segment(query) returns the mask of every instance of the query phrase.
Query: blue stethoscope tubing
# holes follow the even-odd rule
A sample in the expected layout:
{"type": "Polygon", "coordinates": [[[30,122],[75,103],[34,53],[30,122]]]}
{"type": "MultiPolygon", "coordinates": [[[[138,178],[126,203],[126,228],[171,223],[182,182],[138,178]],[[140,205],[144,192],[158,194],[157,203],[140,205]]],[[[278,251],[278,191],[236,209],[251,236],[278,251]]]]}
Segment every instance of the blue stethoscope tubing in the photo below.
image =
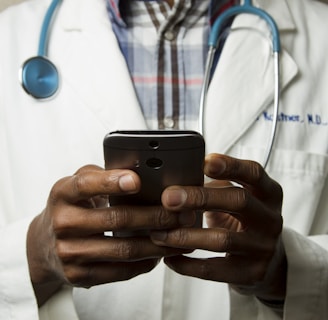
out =
{"type": "Polygon", "coordinates": [[[59,87],[59,74],[56,67],[47,57],[46,53],[50,26],[55,13],[59,6],[62,0],[53,0],[50,5],[46,13],[42,26],[39,40],[39,44],[37,56],[32,57],[26,61],[25,61],[20,70],[20,81],[24,89],[28,94],[37,99],[46,99],[55,95],[59,87]]]}
{"type": "Polygon", "coordinates": [[[215,54],[219,44],[220,34],[222,34],[225,23],[231,18],[243,13],[257,15],[266,22],[271,32],[272,40],[272,48],[274,60],[274,95],[273,120],[270,137],[267,149],[264,156],[263,167],[266,168],[268,164],[272,151],[277,131],[278,118],[280,101],[280,49],[281,51],[280,42],[280,34],[277,25],[272,17],[268,13],[261,9],[254,6],[253,5],[251,0],[245,0],[242,5],[232,7],[223,12],[216,20],[213,25],[209,36],[208,45],[208,50],[205,67],[205,72],[200,101],[199,116],[199,132],[204,135],[204,122],[205,120],[204,113],[206,105],[207,95],[211,77],[215,54]]]}

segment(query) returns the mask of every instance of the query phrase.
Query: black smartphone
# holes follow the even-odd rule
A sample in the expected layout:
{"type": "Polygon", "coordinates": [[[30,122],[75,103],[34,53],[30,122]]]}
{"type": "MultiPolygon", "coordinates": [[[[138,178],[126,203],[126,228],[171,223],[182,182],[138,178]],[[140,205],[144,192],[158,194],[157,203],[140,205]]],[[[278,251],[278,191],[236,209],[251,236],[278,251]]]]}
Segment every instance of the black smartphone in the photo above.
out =
{"type": "Polygon", "coordinates": [[[141,190],[137,194],[120,196],[110,196],[109,202],[111,206],[120,205],[159,205],[161,202],[161,195],[164,189],[171,185],[181,185],[202,186],[204,182],[204,176],[203,171],[205,151],[205,143],[202,135],[194,131],[159,131],[119,131],[111,132],[105,136],[103,145],[104,147],[105,169],[130,169],[136,172],[140,176],[141,182],[141,190]]]}

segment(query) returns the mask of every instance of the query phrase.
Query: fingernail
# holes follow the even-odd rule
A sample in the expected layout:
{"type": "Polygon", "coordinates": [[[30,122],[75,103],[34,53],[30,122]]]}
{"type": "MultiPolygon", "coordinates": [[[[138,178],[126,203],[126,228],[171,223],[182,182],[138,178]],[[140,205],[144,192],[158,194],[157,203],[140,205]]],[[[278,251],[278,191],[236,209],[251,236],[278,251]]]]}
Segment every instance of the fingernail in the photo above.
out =
{"type": "Polygon", "coordinates": [[[119,178],[119,185],[123,192],[124,191],[135,191],[136,189],[136,185],[134,179],[129,175],[124,175],[119,178]]]}
{"type": "Polygon", "coordinates": [[[166,199],[167,205],[171,207],[175,207],[183,205],[187,199],[187,194],[185,190],[177,189],[169,189],[171,190],[167,190],[165,194],[166,195],[166,199]]]}
{"type": "Polygon", "coordinates": [[[206,164],[206,169],[210,175],[219,175],[223,173],[226,169],[226,163],[222,158],[218,157],[211,157],[209,161],[206,164]]]}
{"type": "Polygon", "coordinates": [[[155,241],[156,243],[156,241],[160,242],[164,242],[167,238],[167,232],[165,231],[152,231],[151,234],[151,239],[155,241]]]}

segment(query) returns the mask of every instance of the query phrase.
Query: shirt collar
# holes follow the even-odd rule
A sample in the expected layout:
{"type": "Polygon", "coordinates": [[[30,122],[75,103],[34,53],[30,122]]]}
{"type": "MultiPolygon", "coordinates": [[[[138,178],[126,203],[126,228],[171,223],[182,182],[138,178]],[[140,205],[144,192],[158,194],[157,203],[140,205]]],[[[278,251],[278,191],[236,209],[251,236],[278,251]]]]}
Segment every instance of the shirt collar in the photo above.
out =
{"type": "MultiPolygon", "coordinates": [[[[107,9],[111,20],[122,26],[126,26],[121,10],[121,1],[119,0],[107,0],[107,9]]],[[[127,2],[127,0],[124,1],[127,2]]]]}
{"type": "MultiPolygon", "coordinates": [[[[119,0],[107,0],[107,9],[112,20],[122,26],[126,26],[124,19],[124,7],[125,9],[128,5],[128,0],[121,1],[119,0]]],[[[133,0],[136,1],[145,1],[143,2],[152,1],[160,1],[158,0],[133,0]]]]}
{"type": "MultiPolygon", "coordinates": [[[[124,20],[124,6],[128,4],[128,0],[123,1],[117,0],[107,0],[107,9],[109,13],[111,20],[123,27],[127,26],[124,20]]],[[[210,20],[222,12],[217,12],[216,10],[217,4],[217,0],[211,0],[211,2],[209,12],[209,18],[210,20]]],[[[143,2],[152,1],[160,1],[158,0],[133,0],[136,1],[145,1],[143,2]]],[[[236,3],[238,2],[235,0],[231,0],[236,3]]],[[[225,2],[230,2],[228,1],[222,1],[225,2]]]]}

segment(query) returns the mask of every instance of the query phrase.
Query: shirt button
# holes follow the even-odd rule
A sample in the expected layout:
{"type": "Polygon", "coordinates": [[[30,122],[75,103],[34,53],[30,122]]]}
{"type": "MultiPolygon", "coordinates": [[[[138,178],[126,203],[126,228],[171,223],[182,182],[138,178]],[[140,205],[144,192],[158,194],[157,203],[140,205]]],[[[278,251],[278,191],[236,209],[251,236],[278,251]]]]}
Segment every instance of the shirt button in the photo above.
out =
{"type": "Polygon", "coordinates": [[[164,120],[164,124],[165,128],[171,129],[174,128],[175,124],[175,121],[170,117],[165,117],[164,120]]]}
{"type": "Polygon", "coordinates": [[[175,33],[173,31],[169,30],[164,33],[164,38],[169,41],[171,41],[175,39],[175,33]]]}

